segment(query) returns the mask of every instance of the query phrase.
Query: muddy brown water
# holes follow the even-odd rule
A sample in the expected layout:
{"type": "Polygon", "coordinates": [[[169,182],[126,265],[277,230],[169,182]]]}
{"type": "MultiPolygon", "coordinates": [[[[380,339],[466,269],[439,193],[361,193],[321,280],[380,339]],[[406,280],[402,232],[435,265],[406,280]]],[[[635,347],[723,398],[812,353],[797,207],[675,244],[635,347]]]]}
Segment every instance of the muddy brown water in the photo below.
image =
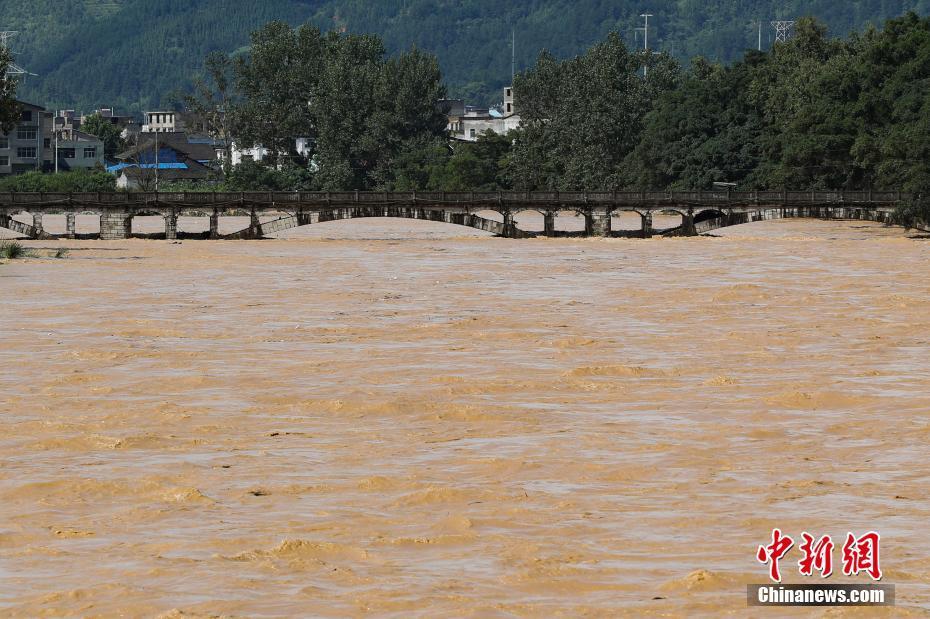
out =
{"type": "MultiPolygon", "coordinates": [[[[880,531],[884,582],[897,585],[897,614],[924,615],[930,606],[930,310],[930,239],[863,222],[772,221],[719,230],[718,237],[666,239],[501,239],[431,221],[338,221],[292,231],[273,241],[29,241],[41,257],[0,265],[0,616],[398,616],[741,616],[747,614],[745,585],[767,580],[754,552],[776,526],[793,535],[880,531]],[[45,258],[57,247],[72,248],[66,259],[45,258]]],[[[796,548],[781,565],[788,582],[814,582],[798,576],[796,548]]]]}

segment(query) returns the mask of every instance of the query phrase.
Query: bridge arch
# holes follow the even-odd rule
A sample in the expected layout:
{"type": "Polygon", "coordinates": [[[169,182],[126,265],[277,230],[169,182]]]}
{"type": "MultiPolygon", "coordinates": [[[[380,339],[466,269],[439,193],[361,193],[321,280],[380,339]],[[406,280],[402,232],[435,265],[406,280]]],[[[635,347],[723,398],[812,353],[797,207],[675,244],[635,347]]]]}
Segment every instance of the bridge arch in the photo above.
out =
{"type": "Polygon", "coordinates": [[[648,212],[628,207],[621,207],[610,210],[612,236],[625,237],[640,237],[644,235],[645,228],[648,223],[648,212]]]}
{"type": "MultiPolygon", "coordinates": [[[[254,239],[265,238],[289,229],[333,221],[352,219],[385,218],[395,218],[442,222],[469,227],[485,231],[497,236],[512,236],[518,238],[534,235],[514,226],[508,228],[505,215],[501,214],[501,221],[484,217],[465,209],[445,210],[424,209],[413,207],[365,206],[317,210],[284,215],[269,221],[252,221],[248,227],[231,234],[223,235],[219,238],[234,239],[254,239]]],[[[487,209],[499,213],[496,209],[487,209]]]]}

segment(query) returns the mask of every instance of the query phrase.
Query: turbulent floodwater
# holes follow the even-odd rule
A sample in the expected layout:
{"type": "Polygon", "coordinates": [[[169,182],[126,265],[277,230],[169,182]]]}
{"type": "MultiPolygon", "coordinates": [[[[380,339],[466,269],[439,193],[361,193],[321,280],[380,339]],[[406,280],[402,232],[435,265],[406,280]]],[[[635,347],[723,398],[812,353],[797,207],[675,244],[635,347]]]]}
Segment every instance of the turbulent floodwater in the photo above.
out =
{"type": "MultiPolygon", "coordinates": [[[[0,265],[0,616],[395,616],[745,615],[747,583],[766,582],[754,552],[776,526],[793,535],[879,531],[885,582],[897,585],[898,612],[930,609],[930,458],[930,278],[930,240],[865,222],[766,221],[718,231],[719,238],[506,240],[427,221],[347,221],[292,231],[288,239],[255,242],[37,241],[26,243],[43,255],[60,246],[73,248],[68,259],[39,258],[0,265]]],[[[787,581],[798,581],[796,548],[782,564],[787,581]]]]}

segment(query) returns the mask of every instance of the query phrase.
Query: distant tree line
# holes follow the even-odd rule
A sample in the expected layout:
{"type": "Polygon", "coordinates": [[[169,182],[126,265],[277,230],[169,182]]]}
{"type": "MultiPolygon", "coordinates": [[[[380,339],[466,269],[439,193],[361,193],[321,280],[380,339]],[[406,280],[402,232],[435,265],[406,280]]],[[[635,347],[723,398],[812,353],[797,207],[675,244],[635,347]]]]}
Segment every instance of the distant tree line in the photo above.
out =
{"type": "Polygon", "coordinates": [[[708,189],[716,182],[732,183],[740,189],[800,188],[833,189],[891,188],[930,195],[930,20],[912,13],[844,39],[829,39],[824,25],[809,17],[798,21],[792,38],[767,52],[750,51],[728,67],[696,57],[686,71],[669,55],[630,50],[615,32],[583,54],[563,61],[544,51],[533,67],[517,75],[514,86],[521,127],[506,136],[487,134],[474,143],[449,141],[439,100],[446,95],[436,58],[414,49],[389,58],[378,36],[324,33],[314,27],[272,23],[252,34],[251,54],[233,59],[214,54],[208,58],[209,80],[200,82],[186,103],[212,122],[215,135],[235,136],[240,146],[262,145],[270,150],[266,160],[230,171],[225,184],[230,189],[477,189],[558,190],[655,188],[708,189]],[[295,148],[297,137],[311,138],[309,149],[299,154],[295,148]]]}
{"type": "MultiPolygon", "coordinates": [[[[406,190],[411,189],[707,189],[717,182],[734,183],[739,189],[786,188],[849,189],[892,188],[930,196],[930,19],[911,13],[843,39],[830,39],[823,24],[808,17],[797,22],[791,39],[767,52],[750,51],[728,66],[696,58],[683,70],[671,56],[632,50],[613,32],[583,54],[563,61],[544,51],[531,68],[517,75],[514,86],[522,127],[505,136],[484,135],[475,143],[450,142],[440,101],[446,94],[436,57],[415,49],[388,57],[379,36],[320,32],[316,27],[272,22],[253,33],[249,53],[230,57],[215,52],[206,59],[207,74],[184,99],[201,116],[215,138],[235,138],[239,147],[262,146],[268,150],[265,160],[229,169],[218,189],[406,190]],[[296,138],[310,139],[299,151],[296,138]]],[[[907,209],[906,216],[927,218],[928,206],[921,199],[907,209]]]]}
{"type": "Polygon", "coordinates": [[[501,91],[511,80],[511,34],[515,32],[517,69],[531,66],[540,49],[547,49],[560,59],[573,57],[616,30],[630,49],[643,47],[641,12],[651,12],[649,39],[651,48],[667,52],[684,64],[698,54],[726,64],[740,59],[745,49],[757,47],[757,27],[762,21],[762,49],[770,49],[773,31],[768,21],[813,14],[824,21],[835,35],[843,36],[870,23],[878,24],[912,9],[923,16],[930,12],[930,0],[680,0],[658,2],[639,0],[442,0],[265,0],[249,2],[228,0],[3,0],[3,29],[20,31],[15,44],[18,63],[37,75],[23,80],[21,97],[52,109],[92,110],[104,105],[135,116],[166,104],[165,95],[177,87],[187,88],[203,59],[213,49],[233,54],[248,52],[248,34],[273,19],[295,25],[309,22],[321,28],[380,34],[390,54],[415,46],[437,54],[451,95],[482,106],[501,101],[501,91]]]}

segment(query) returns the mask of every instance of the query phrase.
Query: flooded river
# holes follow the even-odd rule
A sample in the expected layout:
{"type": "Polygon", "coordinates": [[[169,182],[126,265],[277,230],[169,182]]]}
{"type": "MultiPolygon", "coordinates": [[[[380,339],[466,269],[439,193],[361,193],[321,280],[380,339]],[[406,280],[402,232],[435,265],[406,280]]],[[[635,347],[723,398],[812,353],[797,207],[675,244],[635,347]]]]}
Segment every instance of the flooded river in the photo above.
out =
{"type": "MultiPolygon", "coordinates": [[[[880,531],[884,582],[897,585],[898,612],[930,609],[930,277],[930,239],[865,222],[771,221],[720,230],[717,237],[665,239],[499,239],[438,222],[340,221],[297,230],[276,241],[31,241],[41,257],[62,246],[70,256],[0,263],[0,616],[256,617],[365,615],[510,617],[745,615],[747,583],[765,583],[768,571],[754,557],[775,526],[799,539],[802,532],[833,535],[838,551],[847,532],[880,531]]],[[[819,582],[798,575],[796,547],[781,564],[787,582],[819,582]]]]}

